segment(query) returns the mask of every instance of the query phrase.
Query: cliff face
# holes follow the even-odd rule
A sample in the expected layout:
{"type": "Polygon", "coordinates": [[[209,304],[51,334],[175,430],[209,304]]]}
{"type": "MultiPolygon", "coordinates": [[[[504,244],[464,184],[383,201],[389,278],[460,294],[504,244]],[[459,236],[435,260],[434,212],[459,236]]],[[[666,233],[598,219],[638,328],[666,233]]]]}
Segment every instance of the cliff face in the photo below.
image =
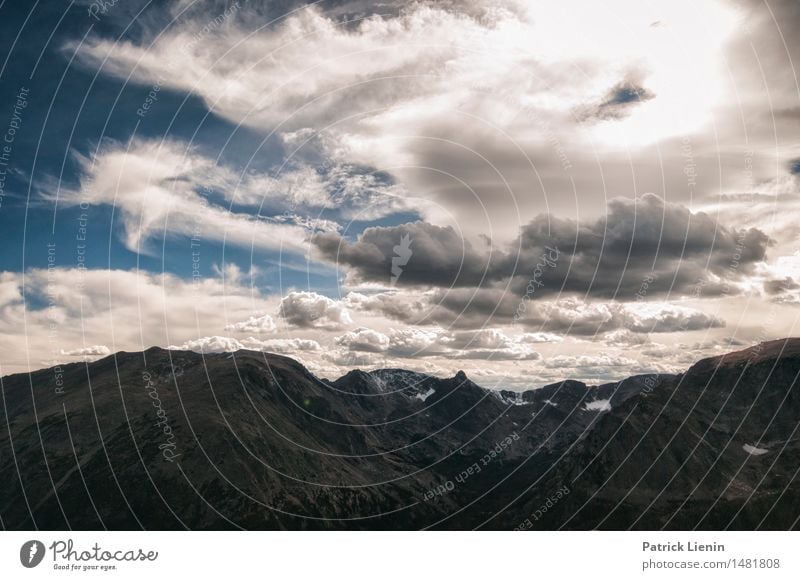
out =
{"type": "Polygon", "coordinates": [[[792,528],[800,512],[797,480],[799,408],[794,386],[800,366],[800,341],[786,339],[699,363],[680,376],[641,376],[594,388],[572,380],[521,393],[486,391],[461,374],[445,380],[404,370],[354,371],[335,381],[319,380],[291,358],[246,351],[209,355],[153,349],[140,353],[118,353],[89,365],[77,364],[2,378],[2,416],[7,424],[0,432],[0,514],[5,529],[180,529],[255,528],[259,529],[578,528],[792,528]]]}

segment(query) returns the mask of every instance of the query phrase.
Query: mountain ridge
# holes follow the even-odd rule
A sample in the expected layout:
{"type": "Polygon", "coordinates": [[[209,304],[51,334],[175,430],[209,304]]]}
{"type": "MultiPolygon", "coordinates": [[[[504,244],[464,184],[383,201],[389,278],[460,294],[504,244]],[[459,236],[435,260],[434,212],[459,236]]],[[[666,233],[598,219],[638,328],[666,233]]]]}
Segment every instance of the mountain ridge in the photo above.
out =
{"type": "MultiPolygon", "coordinates": [[[[356,368],[333,380],[317,377],[308,371],[302,361],[280,353],[247,349],[240,349],[233,351],[207,353],[190,350],[160,347],[153,345],[141,351],[132,351],[120,350],[91,361],[64,362],[30,372],[36,372],[73,365],[82,366],[128,355],[145,356],[149,353],[193,353],[204,357],[237,355],[246,356],[269,357],[276,360],[284,360],[301,367],[319,381],[335,383],[354,373],[363,373],[368,374],[397,372],[440,380],[447,378],[402,368],[382,368],[367,370],[356,368]]],[[[741,349],[699,359],[688,368],[701,364],[727,364],[746,359],[752,362],[778,356],[782,353],[800,356],[800,337],[788,337],[755,344],[741,349]]],[[[558,381],[530,389],[521,390],[511,389],[496,389],[481,387],[487,390],[492,390],[524,393],[570,382],[580,383],[590,387],[599,387],[612,383],[603,383],[591,384],[566,377],[558,381]]],[[[669,373],[644,373],[625,377],[620,380],[632,380],[638,377],[662,375],[673,375],[669,373]]],[[[464,370],[458,370],[452,379],[469,380],[464,370]]],[[[32,374],[27,372],[21,372],[0,376],[2,378],[32,374]]]]}
{"type": "Polygon", "coordinates": [[[333,381],[317,378],[294,358],[251,351],[211,354],[153,348],[137,353],[121,352],[90,362],[2,377],[2,412],[8,427],[0,433],[0,515],[6,529],[238,529],[516,529],[655,529],[794,528],[797,524],[800,400],[793,388],[800,372],[800,339],[785,339],[699,361],[679,375],[641,375],[598,385],[566,380],[525,391],[488,390],[472,382],[462,371],[447,379],[400,369],[354,370],[333,381]],[[544,515],[541,510],[559,489],[568,489],[544,515]]]}

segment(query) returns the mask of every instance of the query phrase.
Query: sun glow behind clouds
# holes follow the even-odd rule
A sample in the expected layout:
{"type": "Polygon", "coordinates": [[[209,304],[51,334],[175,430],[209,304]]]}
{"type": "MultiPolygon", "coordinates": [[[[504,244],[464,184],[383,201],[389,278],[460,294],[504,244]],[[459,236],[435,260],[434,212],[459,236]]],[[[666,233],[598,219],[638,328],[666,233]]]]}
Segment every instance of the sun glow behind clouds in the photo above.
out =
{"type": "MultiPolygon", "coordinates": [[[[596,124],[590,135],[611,145],[628,146],[645,144],[676,135],[691,133],[708,122],[723,93],[723,77],[725,65],[722,49],[736,26],[736,14],[728,7],[714,1],[643,2],[638,0],[606,0],[602,2],[566,1],[555,5],[539,1],[522,3],[525,17],[531,24],[532,33],[527,49],[541,61],[553,63],[574,63],[576,74],[593,75],[598,66],[612,72],[596,84],[600,92],[624,79],[647,90],[654,98],[633,105],[627,117],[602,120],[596,124]]],[[[604,95],[598,92],[597,97],[601,102],[604,95]]]]}

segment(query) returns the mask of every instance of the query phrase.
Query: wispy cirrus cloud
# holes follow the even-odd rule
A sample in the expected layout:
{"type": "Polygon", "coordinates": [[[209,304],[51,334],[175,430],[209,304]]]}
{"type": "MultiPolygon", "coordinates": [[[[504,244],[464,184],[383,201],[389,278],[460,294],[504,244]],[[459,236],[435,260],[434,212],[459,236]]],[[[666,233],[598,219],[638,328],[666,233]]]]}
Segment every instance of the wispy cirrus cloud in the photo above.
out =
{"type": "Polygon", "coordinates": [[[333,232],[341,229],[337,219],[372,219],[405,210],[407,205],[398,186],[375,174],[344,165],[316,168],[303,164],[278,168],[273,173],[238,172],[201,152],[198,148],[176,140],[149,140],[135,139],[126,145],[108,140],[90,157],[76,154],[80,167],[79,185],[71,186],[48,178],[37,183],[43,198],[63,206],[98,205],[114,206],[122,221],[123,241],[130,251],[148,253],[153,241],[166,237],[189,237],[201,231],[204,239],[267,250],[280,250],[302,254],[308,251],[307,239],[310,232],[333,232]]]}

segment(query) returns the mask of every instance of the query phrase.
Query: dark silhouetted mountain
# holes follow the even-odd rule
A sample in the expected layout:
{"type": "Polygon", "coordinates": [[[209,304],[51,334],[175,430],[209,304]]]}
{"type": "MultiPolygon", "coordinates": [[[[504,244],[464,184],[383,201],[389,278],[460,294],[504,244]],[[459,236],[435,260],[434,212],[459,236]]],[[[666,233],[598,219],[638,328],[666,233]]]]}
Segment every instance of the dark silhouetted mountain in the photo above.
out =
{"type": "Polygon", "coordinates": [[[320,380],[291,358],[249,351],[207,355],[153,348],[141,353],[118,353],[93,363],[79,363],[2,378],[2,416],[6,425],[0,432],[0,515],[4,529],[474,529],[724,529],[795,529],[800,511],[800,436],[800,398],[794,388],[800,368],[800,339],[785,339],[699,362],[681,375],[644,375],[594,387],[570,380],[523,392],[493,391],[479,387],[462,372],[447,380],[400,369],[353,371],[335,381],[320,380]]]}

